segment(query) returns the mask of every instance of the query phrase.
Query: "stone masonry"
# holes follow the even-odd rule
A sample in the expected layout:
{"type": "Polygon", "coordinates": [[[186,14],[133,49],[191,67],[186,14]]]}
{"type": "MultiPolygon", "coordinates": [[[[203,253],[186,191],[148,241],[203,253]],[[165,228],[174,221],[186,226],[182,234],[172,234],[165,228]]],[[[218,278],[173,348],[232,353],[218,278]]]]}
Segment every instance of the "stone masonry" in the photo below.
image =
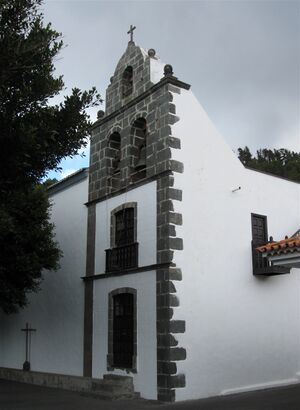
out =
{"type": "Polygon", "coordinates": [[[173,263],[174,251],[183,250],[183,240],[176,236],[176,226],[183,224],[182,215],[174,212],[174,201],[182,201],[182,191],[175,188],[176,173],[184,173],[183,164],[171,158],[173,149],[180,149],[180,139],[172,137],[172,127],[179,119],[176,115],[176,108],[173,102],[173,93],[180,93],[182,88],[188,89],[189,85],[174,78],[169,66],[160,82],[154,84],[150,80],[150,70],[151,58],[156,58],[152,51],[148,55],[132,42],[129,42],[127,49],[118,64],[106,94],[106,112],[100,113],[99,118],[92,128],[89,188],[89,207],[102,200],[133,188],[136,184],[146,183],[150,180],[157,180],[157,369],[158,400],[175,401],[175,388],[185,387],[185,376],[177,373],[176,361],[186,359],[186,349],[177,346],[176,333],[184,333],[186,322],[173,319],[174,309],[179,306],[179,300],[176,295],[176,281],[182,280],[181,270],[173,263]],[[146,120],[146,165],[145,172],[140,179],[134,168],[133,125],[139,119],[146,120]],[[110,172],[114,160],[109,143],[111,134],[118,132],[120,136],[120,171],[118,184],[112,183],[110,172]],[[123,73],[129,66],[133,69],[132,92],[124,97],[122,89],[123,73]]]}

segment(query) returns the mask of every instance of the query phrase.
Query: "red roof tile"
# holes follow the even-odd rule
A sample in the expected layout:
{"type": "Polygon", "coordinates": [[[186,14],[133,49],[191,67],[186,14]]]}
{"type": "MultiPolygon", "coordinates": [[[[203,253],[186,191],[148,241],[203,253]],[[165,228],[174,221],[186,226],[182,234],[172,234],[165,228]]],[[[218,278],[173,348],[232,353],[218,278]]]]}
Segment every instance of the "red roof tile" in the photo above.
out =
{"type": "Polygon", "coordinates": [[[300,252],[300,233],[297,233],[297,234],[289,238],[283,239],[285,240],[269,242],[255,249],[262,253],[273,254],[278,254],[297,251],[300,252]]]}

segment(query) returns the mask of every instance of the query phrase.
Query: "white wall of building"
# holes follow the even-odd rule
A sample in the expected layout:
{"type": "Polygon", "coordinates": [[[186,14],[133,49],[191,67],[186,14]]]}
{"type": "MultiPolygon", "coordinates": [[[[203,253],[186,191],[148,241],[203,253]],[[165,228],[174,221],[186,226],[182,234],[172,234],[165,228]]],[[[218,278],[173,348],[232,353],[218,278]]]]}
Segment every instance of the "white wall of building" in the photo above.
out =
{"type": "Polygon", "coordinates": [[[274,277],[257,278],[252,275],[251,244],[251,212],[267,215],[269,235],[273,235],[274,239],[282,239],[286,234],[291,235],[299,228],[299,184],[245,169],[218,133],[191,92],[182,90],[180,95],[174,94],[174,101],[180,121],[173,126],[173,135],[181,139],[182,150],[173,150],[173,157],[184,163],[184,173],[176,176],[175,187],[183,190],[183,202],[175,202],[177,212],[183,213],[183,227],[176,227],[178,236],[184,239],[184,250],[175,252],[175,262],[183,270],[183,281],[176,284],[181,307],[175,308],[174,319],[186,319],[186,333],[177,336],[180,345],[187,349],[187,360],[178,363],[178,371],[186,374],[186,388],[176,390],[177,400],[223,394],[227,392],[264,387],[298,381],[296,373],[300,371],[299,305],[300,277],[299,270],[293,269],[291,274],[274,277]],[[231,192],[240,185],[240,190],[231,192]]]}
{"type": "Polygon", "coordinates": [[[149,271],[140,273],[102,279],[94,281],[94,326],[93,349],[93,377],[100,378],[105,374],[110,373],[133,376],[135,391],[140,392],[143,398],[152,399],[157,399],[157,378],[156,345],[156,271],[149,271]],[[124,287],[130,287],[137,290],[137,373],[132,373],[120,370],[109,372],[107,370],[108,338],[108,295],[112,290],[124,287]]]}
{"type": "Polygon", "coordinates": [[[137,241],[139,244],[139,266],[144,266],[156,264],[156,182],[154,181],[142,186],[111,198],[105,201],[98,203],[96,207],[96,241],[95,264],[95,274],[105,273],[105,250],[110,248],[110,235],[111,211],[120,205],[129,202],[137,202],[137,241]]]}
{"type": "Polygon", "coordinates": [[[82,375],[83,367],[84,286],[80,277],[85,275],[87,212],[85,205],[88,189],[87,178],[51,196],[53,202],[52,213],[52,219],[56,226],[56,238],[64,254],[61,260],[61,269],[57,272],[45,272],[40,293],[30,295],[30,305],[17,314],[6,316],[2,314],[0,319],[1,327],[0,340],[1,359],[0,366],[14,368],[21,368],[25,359],[25,333],[20,331],[28,321],[37,331],[32,335],[31,358],[31,370],[76,375],[82,375]]]}

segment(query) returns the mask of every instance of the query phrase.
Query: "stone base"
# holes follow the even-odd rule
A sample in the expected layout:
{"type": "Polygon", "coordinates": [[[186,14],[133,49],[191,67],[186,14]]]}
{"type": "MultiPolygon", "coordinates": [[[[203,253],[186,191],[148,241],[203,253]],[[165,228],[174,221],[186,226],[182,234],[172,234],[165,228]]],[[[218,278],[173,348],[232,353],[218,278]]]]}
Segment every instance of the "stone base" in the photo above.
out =
{"type": "Polygon", "coordinates": [[[110,374],[104,375],[103,379],[98,379],[86,377],[49,373],[29,371],[25,371],[17,369],[6,368],[0,367],[0,379],[3,379],[32,384],[55,388],[59,388],[67,390],[75,391],[103,399],[111,400],[126,399],[133,399],[139,397],[134,391],[133,381],[132,377],[126,376],[119,376],[110,374]]]}

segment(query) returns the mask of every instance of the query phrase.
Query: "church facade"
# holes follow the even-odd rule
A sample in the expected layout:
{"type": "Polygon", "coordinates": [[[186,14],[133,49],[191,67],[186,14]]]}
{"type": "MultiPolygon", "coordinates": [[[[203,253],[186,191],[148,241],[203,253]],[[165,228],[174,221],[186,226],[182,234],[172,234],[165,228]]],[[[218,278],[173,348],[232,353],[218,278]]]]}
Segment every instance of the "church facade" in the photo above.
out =
{"type": "Polygon", "coordinates": [[[98,112],[98,119],[92,128],[89,169],[81,170],[50,188],[49,193],[53,202],[52,217],[56,227],[56,235],[64,254],[59,273],[46,272],[41,292],[32,296],[30,306],[15,316],[1,316],[0,367],[21,369],[24,359],[24,338],[20,331],[28,321],[36,330],[31,337],[30,362],[32,371],[101,378],[106,374],[132,375],[135,389],[144,398],[170,401],[190,399],[300,382],[300,292],[299,263],[300,242],[296,233],[300,224],[300,184],[245,168],[221,137],[186,83],[174,76],[172,66],[162,64],[153,49],[146,52],[131,41],[116,68],[106,92],[106,110],[98,112]],[[278,241],[288,235],[289,239],[259,248],[268,242],[268,230],[278,241]],[[273,262],[280,256],[280,263],[273,262]]]}

